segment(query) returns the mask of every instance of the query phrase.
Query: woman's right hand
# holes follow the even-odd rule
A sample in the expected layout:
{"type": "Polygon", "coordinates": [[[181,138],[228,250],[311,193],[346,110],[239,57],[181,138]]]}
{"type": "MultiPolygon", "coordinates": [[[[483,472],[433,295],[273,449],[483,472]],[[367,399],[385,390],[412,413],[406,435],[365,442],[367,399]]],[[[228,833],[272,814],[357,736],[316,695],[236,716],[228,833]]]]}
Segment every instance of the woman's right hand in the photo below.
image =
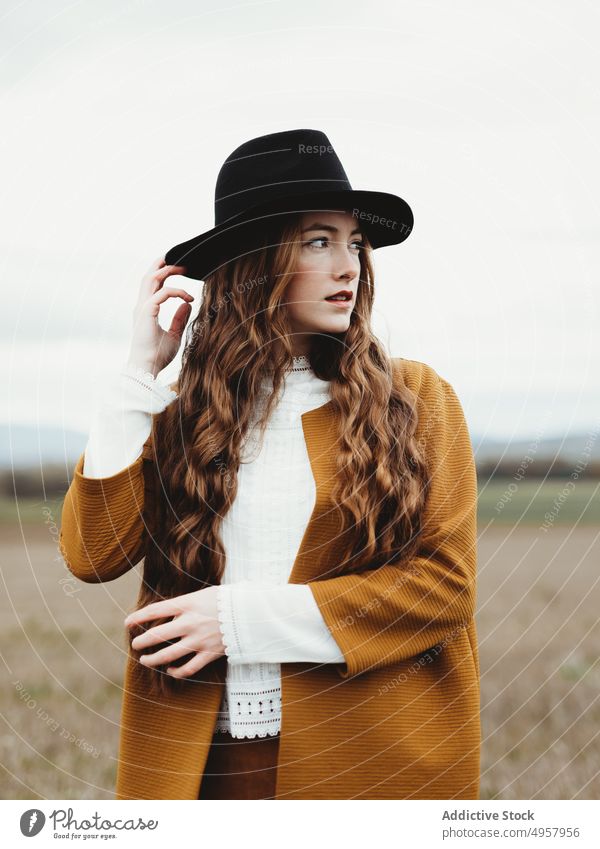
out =
{"type": "Polygon", "coordinates": [[[133,333],[129,354],[128,363],[142,368],[155,376],[173,360],[179,350],[183,333],[191,312],[191,303],[194,299],[192,295],[182,289],[162,287],[165,281],[171,274],[185,274],[185,267],[166,265],[164,257],[155,261],[142,279],[137,303],[133,312],[133,333]],[[158,319],[160,305],[174,297],[182,298],[185,302],[179,306],[174,315],[169,330],[165,331],[159,324],[158,319]]]}

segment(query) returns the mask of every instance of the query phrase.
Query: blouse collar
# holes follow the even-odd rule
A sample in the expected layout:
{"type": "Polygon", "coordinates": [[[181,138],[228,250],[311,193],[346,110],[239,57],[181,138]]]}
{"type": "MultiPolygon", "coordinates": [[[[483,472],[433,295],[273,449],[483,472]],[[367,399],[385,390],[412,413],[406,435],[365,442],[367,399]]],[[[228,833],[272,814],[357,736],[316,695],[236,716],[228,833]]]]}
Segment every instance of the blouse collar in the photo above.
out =
{"type": "MultiPolygon", "coordinates": [[[[293,358],[293,365],[284,372],[284,382],[281,390],[282,394],[281,403],[290,398],[304,397],[308,398],[314,396],[316,401],[323,397],[329,397],[330,380],[325,380],[318,377],[312,368],[308,357],[303,355],[293,358]]],[[[272,391],[273,386],[272,373],[268,372],[262,379],[262,391],[267,393],[272,391]]]]}

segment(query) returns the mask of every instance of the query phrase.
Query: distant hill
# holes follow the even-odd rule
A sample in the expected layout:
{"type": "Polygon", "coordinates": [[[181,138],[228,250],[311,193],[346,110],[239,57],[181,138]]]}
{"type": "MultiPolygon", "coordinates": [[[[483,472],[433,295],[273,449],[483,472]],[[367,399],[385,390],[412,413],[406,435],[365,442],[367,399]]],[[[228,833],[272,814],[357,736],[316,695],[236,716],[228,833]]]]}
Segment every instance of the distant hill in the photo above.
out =
{"type": "Polygon", "coordinates": [[[73,465],[86,447],[88,436],[82,432],[51,427],[41,427],[0,424],[0,469],[27,468],[49,465],[73,465]]]}
{"type": "MultiPolygon", "coordinates": [[[[600,465],[600,437],[594,438],[592,431],[580,433],[564,438],[557,436],[536,442],[534,438],[513,440],[509,445],[504,440],[483,438],[475,434],[470,434],[478,467],[498,469],[498,464],[505,473],[516,470],[523,462],[530,473],[556,461],[555,466],[571,467],[578,462],[584,462],[589,470],[600,465]]],[[[85,448],[88,436],[82,432],[51,427],[12,426],[0,425],[0,471],[55,466],[62,467],[70,471],[85,448]]]]}
{"type": "Polygon", "coordinates": [[[478,463],[498,459],[504,455],[504,461],[517,461],[517,465],[529,456],[539,461],[559,458],[565,462],[574,464],[581,460],[587,459],[588,464],[593,463],[597,464],[600,460],[600,434],[595,434],[591,431],[571,435],[567,437],[557,436],[537,441],[533,438],[513,440],[509,445],[505,440],[483,438],[472,434],[471,439],[478,463]]]}

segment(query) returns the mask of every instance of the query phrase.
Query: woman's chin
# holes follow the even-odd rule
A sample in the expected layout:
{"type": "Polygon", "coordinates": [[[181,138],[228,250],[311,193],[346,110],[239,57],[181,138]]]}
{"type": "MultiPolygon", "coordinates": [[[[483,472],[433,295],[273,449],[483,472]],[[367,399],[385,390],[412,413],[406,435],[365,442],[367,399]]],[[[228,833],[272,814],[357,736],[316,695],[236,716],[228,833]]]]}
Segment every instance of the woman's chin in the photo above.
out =
{"type": "Polygon", "coordinates": [[[336,319],[332,319],[328,324],[328,332],[335,333],[344,332],[349,328],[350,324],[350,313],[345,316],[341,316],[336,319]]]}
{"type": "Polygon", "coordinates": [[[326,317],[314,322],[313,325],[316,332],[329,333],[337,333],[345,331],[349,328],[350,322],[350,310],[346,314],[342,314],[335,316],[326,317]]]}
{"type": "Polygon", "coordinates": [[[296,322],[292,321],[292,330],[296,333],[336,333],[345,332],[350,327],[350,318],[351,312],[347,310],[347,313],[329,316],[316,316],[309,318],[303,317],[303,320],[296,322]]]}

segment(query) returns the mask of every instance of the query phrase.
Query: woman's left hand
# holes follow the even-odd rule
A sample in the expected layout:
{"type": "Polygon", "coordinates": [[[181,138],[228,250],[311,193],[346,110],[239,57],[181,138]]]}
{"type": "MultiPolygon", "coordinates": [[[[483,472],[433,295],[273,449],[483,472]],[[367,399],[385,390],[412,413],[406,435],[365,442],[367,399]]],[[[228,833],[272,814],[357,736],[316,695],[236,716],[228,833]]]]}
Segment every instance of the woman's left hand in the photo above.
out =
{"type": "Polygon", "coordinates": [[[149,604],[127,616],[124,621],[126,627],[158,618],[176,616],[173,620],[163,624],[157,625],[132,640],[131,645],[136,651],[169,640],[180,638],[178,642],[160,650],[140,657],[140,661],[145,665],[151,667],[173,662],[192,651],[196,652],[195,657],[181,667],[168,667],[166,672],[178,678],[194,674],[210,662],[225,654],[225,650],[219,625],[217,601],[217,586],[211,586],[204,589],[149,604]]]}

